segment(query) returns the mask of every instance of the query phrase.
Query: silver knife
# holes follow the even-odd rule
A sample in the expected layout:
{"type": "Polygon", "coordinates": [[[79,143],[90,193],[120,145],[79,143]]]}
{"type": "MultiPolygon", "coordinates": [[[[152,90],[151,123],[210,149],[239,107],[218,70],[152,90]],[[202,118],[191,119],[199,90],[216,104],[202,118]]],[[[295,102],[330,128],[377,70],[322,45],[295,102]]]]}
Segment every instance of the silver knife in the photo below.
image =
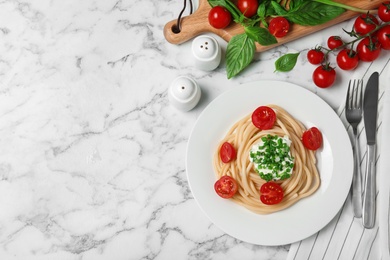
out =
{"type": "Polygon", "coordinates": [[[363,201],[362,218],[364,228],[373,228],[375,223],[376,199],[376,168],[375,164],[376,158],[376,132],[377,118],[378,98],[379,72],[374,72],[370,77],[367,83],[364,96],[364,104],[363,108],[364,114],[364,122],[367,141],[367,159],[366,170],[365,189],[363,201]]]}

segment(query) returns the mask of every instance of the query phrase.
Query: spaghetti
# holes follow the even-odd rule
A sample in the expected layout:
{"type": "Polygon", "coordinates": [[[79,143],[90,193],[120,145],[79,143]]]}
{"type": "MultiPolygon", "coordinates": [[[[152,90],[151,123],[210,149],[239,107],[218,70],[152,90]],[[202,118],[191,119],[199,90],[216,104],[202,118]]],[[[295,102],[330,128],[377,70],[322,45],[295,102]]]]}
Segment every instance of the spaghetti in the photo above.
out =
{"type": "Polygon", "coordinates": [[[302,143],[301,139],[302,135],[306,130],[302,123],[293,118],[289,113],[282,108],[276,105],[267,105],[275,111],[277,119],[273,127],[268,130],[261,130],[253,125],[250,114],[241,119],[232,126],[226,135],[220,142],[213,158],[213,165],[218,179],[223,176],[227,175],[235,179],[238,185],[238,189],[235,195],[230,199],[235,202],[258,214],[268,214],[282,210],[292,205],[300,200],[314,193],[318,188],[320,184],[320,179],[316,164],[315,151],[306,149],[302,143]],[[260,188],[266,181],[261,178],[254,168],[249,155],[252,146],[268,135],[276,135],[282,137],[287,136],[291,141],[290,151],[294,161],[294,167],[290,179],[274,181],[284,189],[284,195],[283,199],[280,203],[272,205],[265,205],[260,200],[260,188]],[[237,156],[235,160],[229,163],[223,163],[220,158],[219,151],[224,142],[229,142],[237,149],[237,156]]]}

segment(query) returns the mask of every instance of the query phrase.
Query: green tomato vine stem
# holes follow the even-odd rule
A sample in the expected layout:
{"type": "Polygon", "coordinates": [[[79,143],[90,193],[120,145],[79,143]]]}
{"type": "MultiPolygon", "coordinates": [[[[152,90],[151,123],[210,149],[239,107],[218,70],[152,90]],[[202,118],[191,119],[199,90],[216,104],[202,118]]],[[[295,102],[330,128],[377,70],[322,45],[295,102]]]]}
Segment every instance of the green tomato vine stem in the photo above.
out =
{"type": "Polygon", "coordinates": [[[355,7],[340,3],[331,1],[332,0],[313,0],[313,1],[329,5],[334,6],[340,7],[348,10],[356,12],[361,13],[373,12],[375,10],[366,10],[359,8],[355,7]]]}
{"type": "MultiPolygon", "coordinates": [[[[382,28],[388,25],[390,25],[390,22],[384,22],[383,24],[377,25],[375,29],[368,33],[363,35],[359,35],[352,31],[353,32],[348,32],[344,30],[346,33],[352,36],[356,37],[357,38],[353,40],[348,42],[343,43],[342,45],[338,47],[333,49],[329,49],[322,46],[320,46],[320,49],[326,50],[325,55],[324,63],[327,63],[327,58],[329,53],[339,51],[345,48],[350,45],[353,46],[353,44],[354,44],[364,38],[369,37],[371,38],[373,34],[382,28]]],[[[323,0],[319,0],[317,1],[321,1],[323,0]]],[[[316,1],[318,0],[313,0],[316,1]]]]}

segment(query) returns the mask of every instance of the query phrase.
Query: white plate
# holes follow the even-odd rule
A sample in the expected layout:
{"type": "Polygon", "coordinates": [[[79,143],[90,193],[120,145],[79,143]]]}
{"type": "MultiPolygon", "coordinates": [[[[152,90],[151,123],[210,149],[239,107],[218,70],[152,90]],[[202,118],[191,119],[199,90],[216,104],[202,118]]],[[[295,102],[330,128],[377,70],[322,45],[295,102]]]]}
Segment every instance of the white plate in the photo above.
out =
{"type": "Polygon", "coordinates": [[[301,87],[289,83],[274,81],[262,81],[238,86],[224,93],[210,103],[199,117],[191,133],[187,146],[186,165],[188,181],[193,195],[200,207],[213,223],[228,234],[238,239],[249,243],[263,245],[280,245],[289,244],[306,238],[320,230],[335,216],[342,206],[348,194],[352,179],[353,165],[352,147],[346,130],[340,119],[330,106],[315,94],[301,87]],[[231,201],[220,198],[215,192],[213,186],[216,180],[212,164],[213,155],[218,143],[234,123],[259,106],[269,104],[276,104],[287,110],[290,114],[303,123],[306,127],[317,126],[323,134],[323,147],[317,151],[317,165],[321,178],[320,188],[311,196],[282,211],[267,215],[256,214],[231,201]]]}

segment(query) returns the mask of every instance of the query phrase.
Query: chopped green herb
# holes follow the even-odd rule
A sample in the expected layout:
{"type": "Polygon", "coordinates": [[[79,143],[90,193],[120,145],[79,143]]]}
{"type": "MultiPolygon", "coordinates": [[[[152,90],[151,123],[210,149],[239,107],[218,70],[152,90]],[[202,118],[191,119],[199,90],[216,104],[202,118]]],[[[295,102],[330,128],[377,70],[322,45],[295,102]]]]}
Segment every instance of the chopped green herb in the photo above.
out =
{"type": "Polygon", "coordinates": [[[250,152],[250,161],[255,164],[255,168],[261,178],[267,181],[274,180],[283,180],[288,178],[291,176],[294,163],[294,159],[290,153],[289,141],[287,137],[282,138],[276,135],[268,135],[261,138],[261,142],[253,146],[250,152]]]}

